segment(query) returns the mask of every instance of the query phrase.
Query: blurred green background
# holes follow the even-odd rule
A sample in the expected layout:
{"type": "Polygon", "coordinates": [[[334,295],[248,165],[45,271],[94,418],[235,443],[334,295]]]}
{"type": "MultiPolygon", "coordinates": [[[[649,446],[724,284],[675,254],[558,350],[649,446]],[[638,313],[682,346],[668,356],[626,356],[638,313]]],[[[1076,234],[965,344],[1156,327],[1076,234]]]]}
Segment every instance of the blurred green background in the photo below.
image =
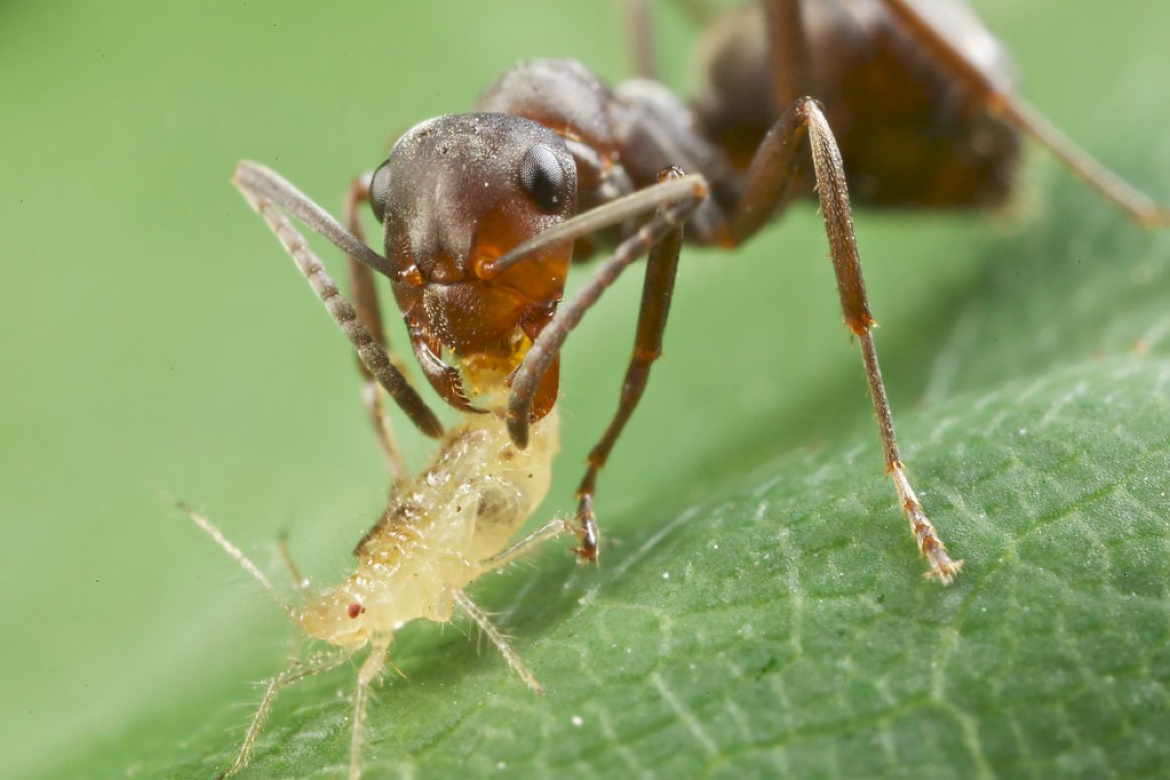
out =
{"type": "MultiPolygon", "coordinates": [[[[346,567],[349,548],[376,515],[384,484],[381,462],[363,416],[350,352],[287,259],[227,181],[238,158],[269,163],[335,212],[350,176],[378,164],[392,137],[423,118],[466,110],[494,76],[519,59],[536,56],[578,57],[611,81],[627,75],[621,14],[610,2],[436,3],[6,3],[0,6],[0,193],[0,246],[7,293],[0,309],[0,588],[5,642],[0,650],[0,773],[7,777],[133,776],[233,745],[255,695],[245,684],[277,669],[287,628],[251,582],[169,505],[164,489],[201,507],[267,570],[281,574],[272,542],[283,529],[308,570],[327,579],[346,567]]],[[[874,438],[859,363],[841,327],[818,218],[803,206],[735,257],[687,253],[662,361],[643,404],[602,479],[598,510],[607,535],[637,542],[679,512],[784,452],[874,438]]],[[[1166,241],[1134,229],[1045,158],[1027,168],[1020,205],[1007,225],[973,217],[859,216],[862,252],[880,329],[879,346],[904,436],[921,409],[1023,374],[1098,350],[1116,354],[1166,324],[1079,332],[1072,320],[1049,328],[1006,306],[1003,334],[1026,333],[1027,345],[983,364],[978,349],[958,365],[937,359],[964,335],[950,320],[967,299],[1009,291],[1016,256],[1067,252],[1077,230],[1120,236],[1105,248],[1080,244],[1055,275],[1085,263],[1117,263],[1119,278],[1145,284],[1145,302],[1166,296],[1166,241]],[[1045,217],[1054,199],[1084,220],[1065,226],[1045,217]]],[[[1160,199],[1170,200],[1168,6],[1131,0],[1107,4],[980,0],[975,6],[1014,52],[1030,99],[1075,138],[1160,199]]],[[[563,386],[564,452],[544,515],[569,508],[581,460],[614,406],[639,294],[635,272],[589,318],[567,347],[563,386]]],[[[692,31],[669,12],[660,17],[668,79],[684,86],[692,31]]],[[[910,581],[918,572],[901,521],[891,508],[879,522],[910,581]]],[[[539,564],[550,582],[581,574],[567,556],[548,554],[539,564]]],[[[876,456],[856,468],[857,478],[885,492],[876,456]]],[[[496,607],[524,585],[519,574],[496,585],[496,607]]],[[[402,434],[418,463],[425,443],[402,434]]],[[[495,658],[480,664],[502,679],[508,674],[495,658]]],[[[1000,325],[983,332],[994,349],[1000,325]]],[[[604,565],[590,585],[605,587],[604,565]]],[[[428,668],[423,655],[407,671],[428,668]]]]}

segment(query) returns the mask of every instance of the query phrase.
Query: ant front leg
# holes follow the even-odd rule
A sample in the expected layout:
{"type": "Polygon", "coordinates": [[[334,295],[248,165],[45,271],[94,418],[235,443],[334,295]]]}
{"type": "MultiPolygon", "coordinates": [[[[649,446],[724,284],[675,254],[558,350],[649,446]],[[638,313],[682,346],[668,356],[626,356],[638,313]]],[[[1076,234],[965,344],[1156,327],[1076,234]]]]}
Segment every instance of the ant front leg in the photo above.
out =
{"type": "Polygon", "coordinates": [[[750,165],[744,195],[731,218],[729,238],[734,245],[746,240],[791,197],[806,140],[812,157],[818,198],[829,243],[843,313],[848,328],[860,341],[861,353],[879,427],[886,471],[893,478],[898,497],[919,549],[931,565],[926,575],[948,584],[960,570],[963,562],[952,560],[909,483],[895,437],[892,415],[879,366],[871,329],[876,325],[866,295],[843,166],[837,144],[818,103],[808,97],[797,100],[766,135],[750,165]]]}
{"type": "MultiPolygon", "coordinates": [[[[664,169],[656,186],[613,202],[577,218],[584,227],[609,219],[626,219],[642,211],[644,202],[679,185],[688,185],[676,199],[657,206],[654,217],[622,243],[537,337],[514,377],[508,411],[508,424],[513,440],[524,446],[534,397],[541,378],[556,356],[570,331],[624,269],[648,251],[649,256],[633,352],[630,359],[617,411],[606,431],[589,455],[587,471],[577,490],[579,506],[573,522],[581,544],[574,551],[582,562],[596,561],[599,537],[593,509],[596,477],[644,391],[652,362],[661,354],[662,336],[669,309],[685,221],[709,195],[706,183],[701,177],[686,177],[679,168],[664,169]]],[[[569,231],[579,229],[567,222],[564,227],[569,231]]],[[[522,246],[515,254],[530,251],[522,246]]]]}
{"type": "MultiPolygon", "coordinates": [[[[589,453],[587,470],[576,491],[580,503],[575,518],[582,543],[575,551],[583,561],[596,560],[598,535],[593,508],[593,501],[598,473],[605,464],[612,449],[641,398],[649,378],[651,364],[661,356],[663,335],[670,307],[683,235],[682,222],[676,229],[671,231],[649,249],[633,349],[622,385],[618,408],[604,434],[589,453]]],[[[660,181],[681,176],[681,169],[668,169],[660,177],[660,181]]]]}
{"type": "MultiPolygon", "coordinates": [[[[358,367],[363,379],[362,399],[385,459],[392,482],[396,487],[404,484],[408,477],[406,467],[392,427],[385,413],[381,388],[376,379],[359,357],[358,367]]],[[[383,347],[399,371],[405,375],[405,371],[387,348],[378,294],[372,269],[352,255],[346,254],[347,271],[353,304],[359,320],[367,329],[375,341],[383,347]]],[[[345,226],[356,239],[365,243],[359,212],[361,206],[369,201],[371,173],[355,178],[351,184],[344,203],[343,216],[345,226]]]]}

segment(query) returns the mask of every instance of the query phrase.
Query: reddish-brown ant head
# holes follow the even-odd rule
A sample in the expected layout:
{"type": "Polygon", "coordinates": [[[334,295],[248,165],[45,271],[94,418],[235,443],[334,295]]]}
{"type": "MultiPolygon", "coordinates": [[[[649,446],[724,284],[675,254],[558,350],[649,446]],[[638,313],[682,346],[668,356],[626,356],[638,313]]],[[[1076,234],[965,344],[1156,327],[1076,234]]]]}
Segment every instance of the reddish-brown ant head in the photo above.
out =
{"type": "Polygon", "coordinates": [[[540,124],[512,115],[482,113],[440,117],[420,124],[404,135],[372,179],[370,200],[375,214],[384,225],[385,253],[400,270],[393,286],[396,299],[413,331],[462,357],[481,354],[518,359],[524,335],[533,338],[548,320],[561,296],[572,253],[571,241],[493,275],[487,264],[523,241],[575,214],[578,180],[575,164],[561,137],[540,124]]]}

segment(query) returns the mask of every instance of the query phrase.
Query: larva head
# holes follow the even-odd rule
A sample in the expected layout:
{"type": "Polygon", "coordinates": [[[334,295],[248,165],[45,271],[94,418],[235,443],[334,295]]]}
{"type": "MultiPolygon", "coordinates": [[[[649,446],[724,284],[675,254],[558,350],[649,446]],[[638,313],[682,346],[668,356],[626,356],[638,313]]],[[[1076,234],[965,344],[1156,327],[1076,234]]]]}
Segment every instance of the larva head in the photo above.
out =
{"type": "Polygon", "coordinates": [[[294,612],[295,620],[309,636],[342,647],[359,648],[368,642],[372,632],[366,624],[366,608],[344,585],[325,594],[317,600],[294,612]]]}

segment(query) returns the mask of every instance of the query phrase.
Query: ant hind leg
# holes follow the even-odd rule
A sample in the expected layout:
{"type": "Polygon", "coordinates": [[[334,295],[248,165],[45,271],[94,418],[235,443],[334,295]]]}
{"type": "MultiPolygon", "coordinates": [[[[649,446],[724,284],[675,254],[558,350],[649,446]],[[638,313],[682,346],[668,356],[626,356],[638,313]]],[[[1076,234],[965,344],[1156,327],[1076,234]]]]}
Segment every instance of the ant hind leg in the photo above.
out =
{"type": "Polygon", "coordinates": [[[996,84],[959,50],[926,18],[906,0],[879,0],[892,16],[902,22],[905,30],[915,37],[926,52],[933,56],[940,67],[948,69],[966,85],[986,106],[1046,148],[1073,174],[1132,219],[1147,228],[1170,226],[1170,209],[1158,204],[1124,180],[1076,144],[1007,84],[996,84]]]}

